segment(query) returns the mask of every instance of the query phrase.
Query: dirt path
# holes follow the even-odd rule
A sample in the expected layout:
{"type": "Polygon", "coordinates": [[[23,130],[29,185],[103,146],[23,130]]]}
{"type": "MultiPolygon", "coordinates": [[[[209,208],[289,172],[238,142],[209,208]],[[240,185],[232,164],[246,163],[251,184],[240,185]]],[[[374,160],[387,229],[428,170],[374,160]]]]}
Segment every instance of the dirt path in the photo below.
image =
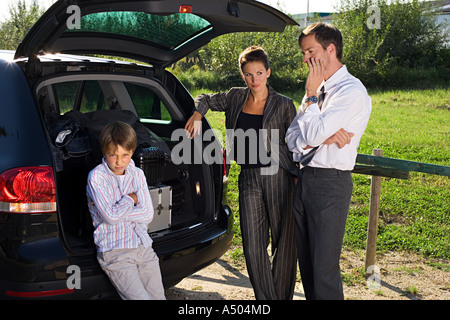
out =
{"type": "MultiPolygon", "coordinates": [[[[343,277],[345,299],[354,300],[450,300],[450,273],[448,261],[431,261],[412,254],[402,254],[390,252],[377,255],[377,264],[380,269],[380,281],[374,281],[369,287],[360,270],[364,268],[364,252],[356,252],[344,250],[341,257],[341,266],[343,277]]],[[[234,263],[232,257],[227,253],[215,263],[208,267],[185,279],[176,286],[167,290],[166,297],[170,300],[254,300],[253,292],[244,263],[234,263]]],[[[301,300],[305,299],[299,275],[295,289],[294,300],[301,300]]]]}

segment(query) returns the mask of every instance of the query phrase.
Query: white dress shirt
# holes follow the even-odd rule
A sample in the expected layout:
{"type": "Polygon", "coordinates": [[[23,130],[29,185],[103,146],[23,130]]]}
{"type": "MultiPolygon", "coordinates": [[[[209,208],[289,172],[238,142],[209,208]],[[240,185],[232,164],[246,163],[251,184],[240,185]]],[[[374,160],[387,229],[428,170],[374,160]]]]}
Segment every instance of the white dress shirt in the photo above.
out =
{"type": "Polygon", "coordinates": [[[325,90],[325,97],[321,110],[317,103],[309,105],[305,111],[305,96],[297,114],[286,133],[286,139],[289,150],[293,152],[294,161],[300,161],[303,155],[307,154],[311,149],[304,150],[308,145],[313,147],[322,145],[320,147],[308,166],[312,167],[331,168],[342,170],[352,170],[355,164],[358,145],[367,125],[371,111],[371,100],[364,85],[347,71],[346,65],[337,70],[328,80],[323,82],[325,90]],[[320,145],[327,139],[341,129],[354,134],[350,143],[339,149],[338,144],[320,145]]]}

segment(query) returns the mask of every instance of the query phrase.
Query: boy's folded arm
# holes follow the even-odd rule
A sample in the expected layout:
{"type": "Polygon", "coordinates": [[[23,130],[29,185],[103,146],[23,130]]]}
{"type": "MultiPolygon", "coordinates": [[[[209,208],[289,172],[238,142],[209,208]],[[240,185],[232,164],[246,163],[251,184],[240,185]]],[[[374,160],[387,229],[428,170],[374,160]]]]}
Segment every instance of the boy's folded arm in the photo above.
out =
{"type": "Polygon", "coordinates": [[[147,183],[143,174],[141,174],[138,179],[139,181],[139,185],[138,189],[135,193],[137,197],[138,201],[134,207],[132,211],[126,219],[136,222],[145,222],[149,223],[153,218],[154,210],[147,183]]]}
{"type": "Polygon", "coordinates": [[[153,218],[154,211],[150,196],[151,195],[146,196],[144,192],[138,192],[137,196],[139,201],[138,202],[134,207],[127,217],[127,220],[137,222],[145,222],[150,223],[153,218]]]}
{"type": "Polygon", "coordinates": [[[134,206],[134,200],[130,196],[126,195],[122,197],[118,202],[114,202],[113,193],[107,188],[108,184],[103,184],[89,179],[88,184],[88,192],[90,193],[90,197],[94,203],[99,213],[107,224],[113,224],[126,219],[127,215],[133,210],[134,206]]]}
{"type": "Polygon", "coordinates": [[[100,213],[107,223],[112,224],[116,223],[123,220],[127,219],[127,217],[132,211],[134,207],[134,202],[132,198],[126,195],[121,198],[120,200],[115,203],[110,203],[102,204],[97,207],[100,213]]]}

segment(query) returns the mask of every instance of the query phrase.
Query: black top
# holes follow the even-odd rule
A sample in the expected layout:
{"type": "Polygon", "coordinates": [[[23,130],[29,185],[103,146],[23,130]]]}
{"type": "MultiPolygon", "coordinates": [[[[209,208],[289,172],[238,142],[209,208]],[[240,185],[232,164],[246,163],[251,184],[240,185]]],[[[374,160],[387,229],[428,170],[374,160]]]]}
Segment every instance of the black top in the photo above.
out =
{"type": "Polygon", "coordinates": [[[265,166],[270,166],[270,161],[267,155],[262,159],[260,159],[259,149],[264,147],[264,141],[260,130],[264,127],[262,126],[263,120],[263,115],[250,114],[243,112],[241,112],[237,120],[235,131],[234,145],[235,159],[238,164],[241,165],[241,169],[267,167],[265,166]]]}
{"type": "MultiPolygon", "coordinates": [[[[278,93],[269,85],[267,85],[269,93],[264,109],[263,128],[267,130],[267,152],[274,156],[271,148],[277,144],[277,162],[271,165],[278,165],[289,172],[296,177],[299,172],[298,168],[293,160],[292,154],[289,150],[285,140],[286,132],[294,119],[297,113],[292,99],[278,93]],[[272,137],[272,133],[277,134],[277,136],[272,137]]],[[[226,92],[221,92],[213,94],[201,94],[195,98],[195,105],[196,109],[200,114],[205,115],[208,110],[225,112],[225,128],[234,132],[238,118],[247,99],[251,90],[247,87],[235,87],[226,92]]],[[[234,139],[227,139],[226,144],[226,149],[230,156],[235,152],[233,147],[234,139]]],[[[234,157],[229,158],[234,160],[234,157]]]]}

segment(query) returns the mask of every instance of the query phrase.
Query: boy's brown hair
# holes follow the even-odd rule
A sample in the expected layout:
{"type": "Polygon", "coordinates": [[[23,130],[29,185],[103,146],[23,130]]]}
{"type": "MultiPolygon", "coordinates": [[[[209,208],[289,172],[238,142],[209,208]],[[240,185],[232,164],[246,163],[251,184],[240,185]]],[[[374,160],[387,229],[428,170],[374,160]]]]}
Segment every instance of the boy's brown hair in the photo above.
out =
{"type": "Polygon", "coordinates": [[[102,131],[100,135],[100,144],[101,150],[104,156],[108,152],[111,144],[115,146],[119,145],[123,148],[127,150],[131,150],[134,152],[137,146],[137,137],[135,131],[131,126],[124,122],[120,121],[116,121],[107,125],[102,131]]]}
{"type": "Polygon", "coordinates": [[[239,58],[239,66],[241,71],[243,71],[243,67],[249,62],[260,62],[264,65],[266,70],[270,69],[269,68],[269,61],[267,53],[266,53],[262,47],[255,46],[251,46],[243,51],[240,55],[239,58]]]}
{"type": "Polygon", "coordinates": [[[299,37],[299,45],[301,45],[303,38],[313,33],[317,42],[321,45],[324,50],[332,43],[336,48],[336,56],[339,61],[342,62],[343,52],[343,41],[341,33],[336,27],[330,24],[321,22],[317,22],[310,25],[303,30],[299,37]]]}

